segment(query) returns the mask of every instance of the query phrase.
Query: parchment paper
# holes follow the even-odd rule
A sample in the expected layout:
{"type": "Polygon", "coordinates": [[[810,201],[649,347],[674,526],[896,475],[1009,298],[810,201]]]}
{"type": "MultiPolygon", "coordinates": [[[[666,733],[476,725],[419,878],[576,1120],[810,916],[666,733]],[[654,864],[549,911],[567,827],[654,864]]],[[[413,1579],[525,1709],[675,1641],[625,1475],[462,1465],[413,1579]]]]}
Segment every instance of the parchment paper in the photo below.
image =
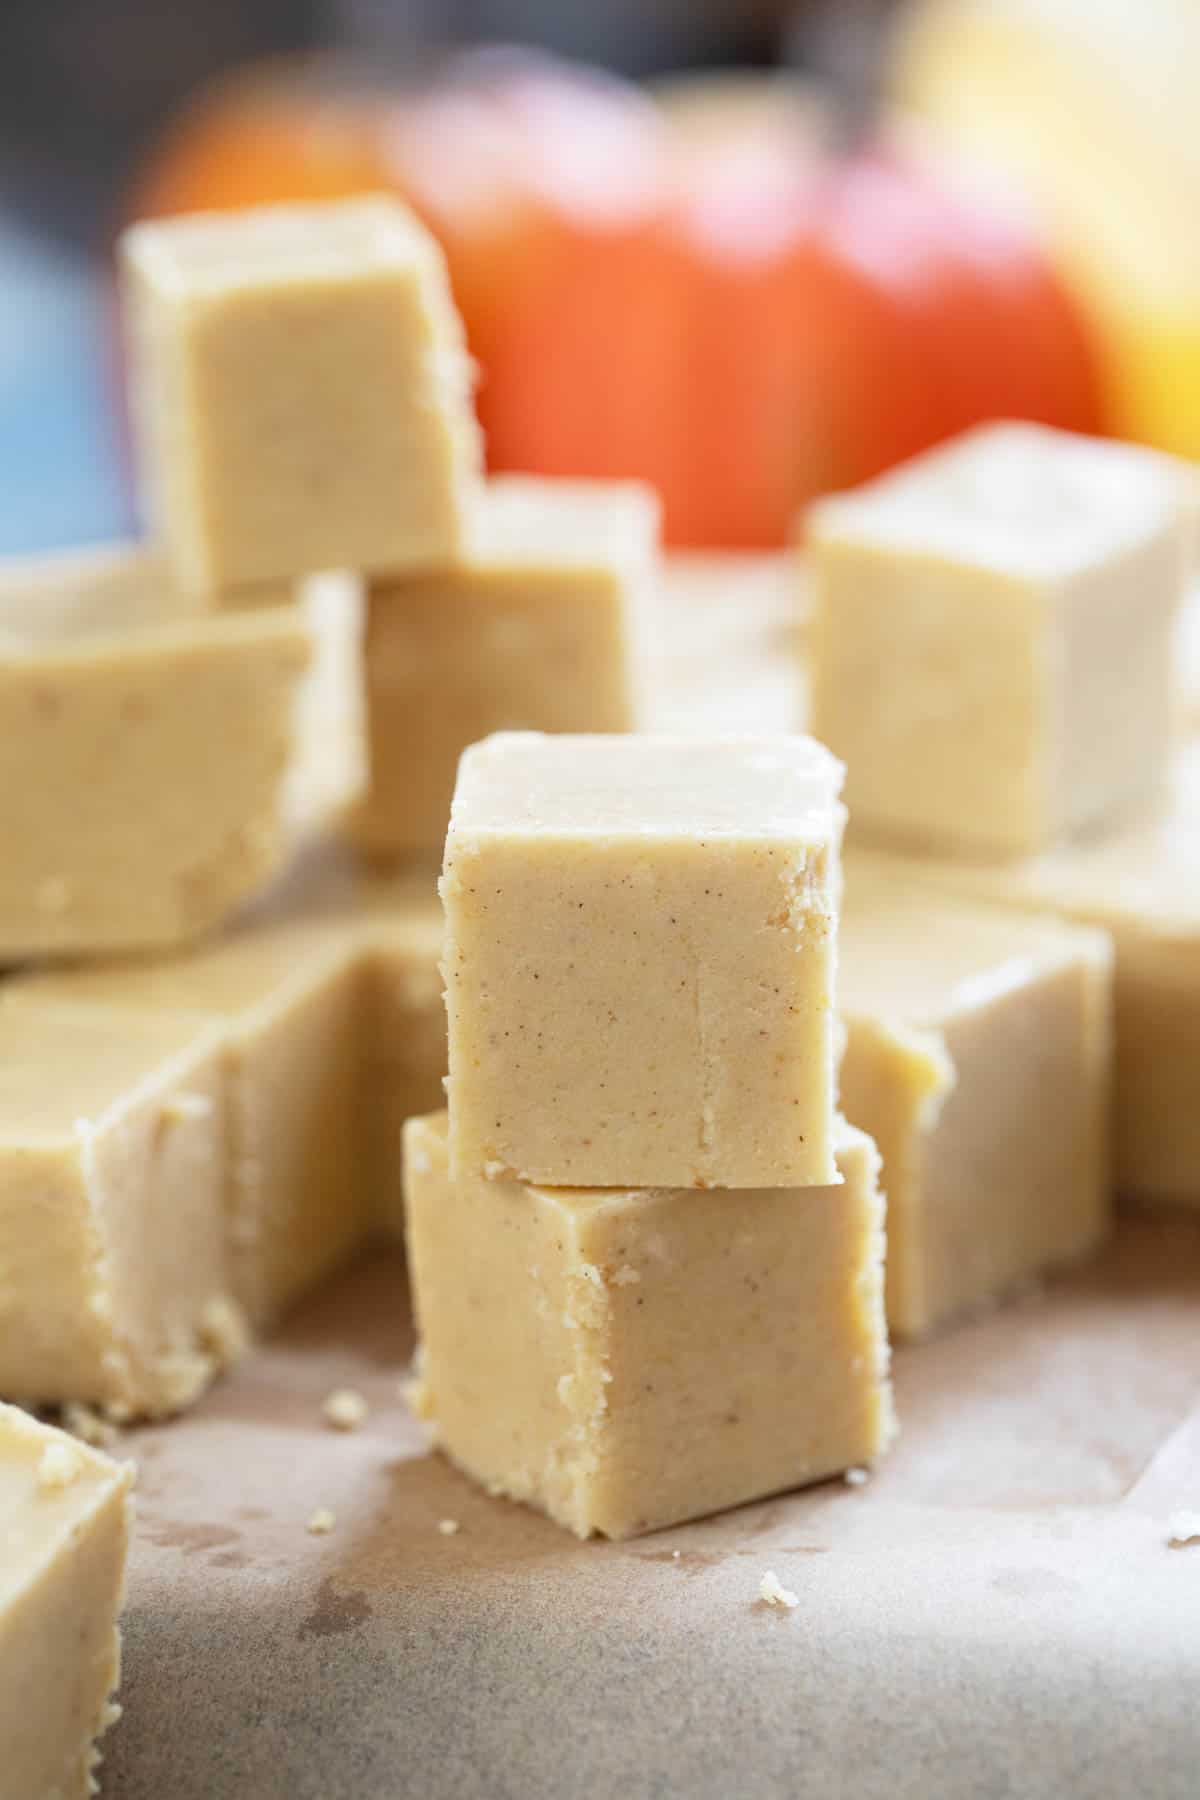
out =
{"type": "Polygon", "coordinates": [[[1200,1222],[1133,1218],[1102,1261],[895,1361],[903,1439],[866,1487],[835,1483],[624,1545],[580,1544],[529,1511],[487,1497],[426,1448],[398,1393],[411,1339],[400,1260],[377,1254],[327,1290],[184,1421],[128,1434],[122,1448],[141,1462],[140,1511],[126,1628],[125,1717],[109,1737],[102,1792],[112,1800],[336,1800],[633,1797],[821,1796],[823,1800],[1072,1800],[1195,1800],[1200,1791],[1200,1547],[1168,1548],[1168,1513],[1200,1502],[1200,1222]],[[321,1399],[343,1383],[361,1389],[373,1408],[361,1430],[341,1436],[322,1422],[321,1399]],[[794,1612],[771,1611],[756,1597],[767,1568],[800,1597],[794,1612]],[[321,1505],[337,1514],[331,1536],[309,1536],[305,1520],[321,1505]]]}

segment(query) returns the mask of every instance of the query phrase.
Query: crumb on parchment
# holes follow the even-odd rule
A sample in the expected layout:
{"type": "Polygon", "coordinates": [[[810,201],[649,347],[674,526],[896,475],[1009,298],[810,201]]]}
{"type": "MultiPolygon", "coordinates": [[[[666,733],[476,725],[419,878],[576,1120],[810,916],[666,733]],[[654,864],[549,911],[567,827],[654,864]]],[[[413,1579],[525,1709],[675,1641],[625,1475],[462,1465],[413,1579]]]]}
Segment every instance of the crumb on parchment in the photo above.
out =
{"type": "Polygon", "coordinates": [[[1189,1544],[1200,1542],[1200,1509],[1177,1509],[1170,1514],[1168,1521],[1168,1543],[1175,1547],[1182,1547],[1189,1544]]]}
{"type": "Polygon", "coordinates": [[[318,1507],[311,1515],[307,1523],[306,1530],[313,1535],[327,1535],[334,1530],[336,1523],[336,1516],[332,1509],[325,1507],[318,1507]]]}
{"type": "Polygon", "coordinates": [[[437,1530],[443,1536],[457,1535],[461,1528],[459,1521],[452,1518],[443,1518],[438,1523],[437,1530]]]}
{"type": "Polygon", "coordinates": [[[368,1417],[369,1407],[363,1395],[355,1389],[344,1388],[332,1391],[323,1402],[323,1413],[328,1424],[338,1430],[351,1431],[358,1428],[368,1417]]]}
{"type": "Polygon", "coordinates": [[[790,1611],[799,1605],[799,1596],[782,1585],[774,1571],[768,1570],[763,1575],[759,1585],[759,1598],[769,1606],[790,1611]]]}
{"type": "Polygon", "coordinates": [[[63,1424],[65,1430],[93,1448],[108,1449],[116,1442],[118,1433],[114,1424],[90,1407],[79,1403],[69,1403],[63,1409],[63,1424]]]}
{"type": "Polygon", "coordinates": [[[57,1441],[47,1446],[43,1452],[37,1467],[37,1482],[39,1490],[46,1493],[61,1491],[71,1486],[83,1470],[84,1462],[83,1456],[74,1444],[57,1441]]]}

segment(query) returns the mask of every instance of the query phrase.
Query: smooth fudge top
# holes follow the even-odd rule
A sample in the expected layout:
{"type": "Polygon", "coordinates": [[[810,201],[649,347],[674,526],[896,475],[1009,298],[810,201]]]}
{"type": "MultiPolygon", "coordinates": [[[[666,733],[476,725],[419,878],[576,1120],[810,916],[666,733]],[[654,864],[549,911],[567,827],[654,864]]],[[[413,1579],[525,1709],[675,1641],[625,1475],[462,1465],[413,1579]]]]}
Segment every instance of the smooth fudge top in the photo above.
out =
{"type": "Polygon", "coordinates": [[[104,665],[107,656],[122,660],[174,651],[198,661],[220,646],[236,655],[242,647],[282,645],[292,648],[301,664],[310,658],[311,635],[286,583],[264,584],[270,603],[239,611],[212,611],[202,594],[184,589],[171,576],[164,558],[153,547],[130,541],[24,559],[0,559],[0,661],[21,670],[31,663],[104,665]]]}
{"type": "Polygon", "coordinates": [[[118,1018],[108,1009],[49,1008],[44,1012],[0,1004],[0,1145],[56,1144],[85,1137],[93,1127],[167,1075],[183,1073],[200,1056],[216,1052],[220,1035],[203,1018],[182,1012],[125,1012],[118,1018]]]}
{"type": "Polygon", "coordinates": [[[470,519],[469,554],[473,560],[506,568],[541,567],[547,563],[584,569],[646,560],[653,552],[658,536],[661,507],[655,491],[643,483],[503,475],[487,481],[470,519]]]}
{"type": "MultiPolygon", "coordinates": [[[[988,902],[1070,912],[1073,916],[1127,935],[1192,943],[1200,932],[1200,738],[1194,738],[1177,750],[1170,769],[1167,791],[1160,803],[1111,831],[1096,833],[1028,856],[997,863],[968,859],[924,856],[904,858],[905,877],[988,902]]],[[[853,854],[857,866],[872,853],[858,848],[853,854]]]]}
{"type": "Polygon", "coordinates": [[[646,735],[556,735],[500,732],[467,749],[460,762],[447,847],[469,836],[551,836],[568,838],[801,840],[836,847],[844,820],[839,798],[844,768],[820,743],[803,735],[698,738],[646,735]]]}
{"type": "Polygon", "coordinates": [[[133,226],[122,239],[124,257],[152,284],[166,294],[214,293],[283,281],[356,280],[374,270],[382,274],[441,263],[435,241],[401,202],[383,194],[328,202],[279,204],[230,213],[197,213],[133,226]]]}
{"type": "MultiPolygon", "coordinates": [[[[172,580],[164,558],[153,548],[130,542],[24,558],[0,558],[0,648],[7,652],[60,646],[196,620],[206,613],[203,598],[180,589],[172,580]]],[[[280,603],[289,596],[281,588],[280,603]]]]}
{"type": "Polygon", "coordinates": [[[852,491],[818,502],[808,513],[808,528],[816,543],[844,543],[951,560],[1021,579],[1064,579],[1168,529],[1179,532],[1181,565],[1190,552],[1196,505],[1195,484],[1182,465],[1159,453],[1030,424],[998,423],[976,429],[852,491]]]}
{"type": "Polygon", "coordinates": [[[1106,933],[1050,917],[953,899],[904,880],[890,863],[867,852],[851,851],[845,862],[845,891],[840,923],[839,1006],[845,1015],[889,1016],[915,1025],[932,1025],[1027,985],[1040,973],[1084,960],[1106,969],[1112,956],[1106,933]]]}

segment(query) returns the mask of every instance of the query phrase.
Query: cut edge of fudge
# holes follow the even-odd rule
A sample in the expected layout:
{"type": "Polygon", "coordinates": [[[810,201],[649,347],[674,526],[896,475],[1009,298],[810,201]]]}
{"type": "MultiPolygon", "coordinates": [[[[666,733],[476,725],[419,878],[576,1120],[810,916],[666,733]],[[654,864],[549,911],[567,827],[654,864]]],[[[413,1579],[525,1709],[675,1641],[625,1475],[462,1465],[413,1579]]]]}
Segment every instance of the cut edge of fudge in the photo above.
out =
{"type": "MultiPolygon", "coordinates": [[[[831,1391],[852,1406],[850,1419],[809,1418],[794,1456],[765,1455],[766,1470],[747,1479],[739,1453],[724,1472],[708,1460],[682,1490],[652,1505],[620,1490],[605,1498],[604,1480],[626,1432],[634,1459],[633,1489],[655,1463],[637,1437],[637,1409],[667,1404],[670,1418],[710,1393],[695,1364],[716,1347],[694,1333],[671,1341],[680,1360],[679,1393],[647,1402],[641,1398],[646,1358],[634,1348],[624,1369],[619,1337],[636,1332],[650,1272],[671,1269],[670,1234],[697,1218],[690,1190],[558,1190],[510,1181],[499,1188],[469,1177],[480,1212],[511,1228],[518,1214],[533,1222],[533,1246],[543,1234],[556,1267],[523,1270],[533,1285],[528,1296],[510,1296],[506,1306],[526,1309],[521,1333],[541,1338],[519,1357],[523,1371],[544,1352],[546,1372],[534,1368],[521,1402],[544,1414],[540,1449],[536,1425],[521,1425],[514,1439],[515,1466],[501,1466],[501,1451],[487,1446],[490,1424],[469,1443],[438,1404],[438,1383],[457,1384],[443,1359],[472,1355],[456,1325],[443,1330],[434,1317],[446,1290],[438,1258],[454,1263],[475,1317],[487,1318],[487,1303],[471,1286],[483,1270],[457,1264],[453,1252],[456,1206],[469,1223],[472,1206],[448,1175],[445,1113],[406,1123],[405,1152],[411,1174],[445,1189],[441,1200],[410,1200],[409,1259],[420,1338],[409,1403],[430,1428],[434,1442],[490,1492],[531,1504],[577,1534],[625,1538],[825,1479],[882,1457],[896,1433],[883,1296],[884,1198],[878,1186],[879,1154],[867,1136],[839,1120],[838,1147],[847,1182],[842,1187],[704,1196],[718,1220],[697,1266],[726,1265],[726,1232],[733,1250],[739,1208],[766,1210],[762,1242],[791,1240],[805,1208],[829,1208],[847,1287],[831,1303],[845,1360],[831,1391]],[[624,1248],[608,1246],[604,1233],[611,1216],[631,1207],[647,1215],[622,1224],[624,1248]],[[826,1449],[812,1447],[823,1426],[831,1433],[826,1449]],[[617,1444],[602,1444],[616,1422],[617,1444]]],[[[749,1426],[751,1451],[764,1461],[763,1443],[787,1416],[787,1383],[775,1394],[754,1393],[760,1412],[749,1426]]],[[[780,1321],[795,1331],[800,1317],[776,1295],[769,1304],[773,1322],[757,1322],[751,1348],[766,1334],[769,1361],[780,1321]]],[[[490,1419],[504,1419],[505,1394],[479,1394],[469,1368],[460,1381],[490,1419]]],[[[684,1418],[677,1427],[703,1458],[720,1435],[684,1418]]],[[[658,1296],[678,1306],[696,1272],[685,1257],[680,1276],[658,1296]]],[[[814,1352],[813,1367],[829,1382],[829,1357],[814,1352]]],[[[781,1359],[789,1368],[798,1346],[790,1344],[781,1359]]],[[[812,1293],[829,1305],[828,1292],[817,1282],[812,1293]]],[[[490,1337],[489,1368],[501,1349],[490,1337]]],[[[513,1256],[532,1253],[522,1237],[513,1256]]],[[[738,1293],[734,1307],[756,1304],[738,1293]]]]}
{"type": "Polygon", "coordinates": [[[50,1792],[41,1783],[55,1777],[54,1794],[95,1792],[93,1775],[101,1759],[100,1741],[122,1712],[114,1700],[121,1674],[120,1616],[125,1600],[126,1569],[133,1510],[133,1470],[9,1405],[0,1404],[0,1488],[5,1487],[4,1462],[28,1468],[30,1493],[16,1496],[19,1511],[4,1518],[9,1553],[0,1560],[0,1641],[21,1661],[4,1686],[13,1705],[23,1696],[30,1709],[5,1730],[5,1782],[19,1780],[22,1795],[50,1792]],[[40,1767],[12,1764],[30,1751],[40,1767]],[[47,1731],[44,1711],[56,1715],[47,1731]]]}

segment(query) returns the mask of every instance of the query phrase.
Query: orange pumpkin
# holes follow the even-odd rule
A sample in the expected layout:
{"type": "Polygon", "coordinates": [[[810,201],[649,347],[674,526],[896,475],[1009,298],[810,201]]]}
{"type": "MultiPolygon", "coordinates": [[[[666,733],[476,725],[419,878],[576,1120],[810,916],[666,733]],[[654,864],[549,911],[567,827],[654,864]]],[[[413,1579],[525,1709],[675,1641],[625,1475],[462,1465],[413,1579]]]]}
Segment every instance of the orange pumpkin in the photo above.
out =
{"type": "Polygon", "coordinates": [[[761,105],[743,88],[735,106],[658,104],[632,85],[521,53],[484,51],[460,59],[426,87],[389,94],[347,82],[330,87],[277,70],[253,71],[193,103],[165,138],[131,197],[134,216],[391,187],[405,195],[441,238],[480,373],[479,404],[491,466],[554,474],[641,475],[661,488],[671,543],[765,548],[785,541],[799,504],[822,491],[851,484],[983,417],[1020,416],[1089,432],[1103,427],[1091,341],[1029,228],[991,203],[948,186],[926,157],[894,142],[831,160],[820,149],[820,109],[764,84],[761,105]]]}

